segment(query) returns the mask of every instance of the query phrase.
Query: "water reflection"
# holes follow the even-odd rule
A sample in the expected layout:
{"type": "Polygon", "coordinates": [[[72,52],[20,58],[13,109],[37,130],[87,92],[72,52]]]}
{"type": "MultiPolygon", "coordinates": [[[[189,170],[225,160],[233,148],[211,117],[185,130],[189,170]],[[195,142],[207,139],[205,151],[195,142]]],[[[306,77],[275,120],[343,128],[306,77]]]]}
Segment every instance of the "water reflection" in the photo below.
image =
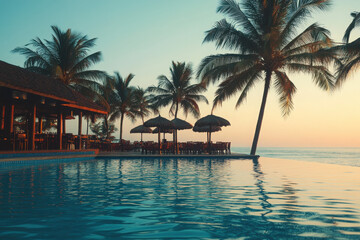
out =
{"type": "MultiPolygon", "coordinates": [[[[263,161],[212,160],[208,159],[141,159],[127,160],[111,159],[27,167],[0,173],[0,239],[23,238],[54,239],[68,239],[171,238],[238,238],[243,237],[249,239],[343,239],[357,239],[360,235],[359,209],[360,203],[341,197],[341,193],[360,191],[360,187],[350,185],[340,191],[337,198],[330,194],[335,185],[328,185],[322,179],[311,182],[308,177],[303,179],[292,173],[263,161]]],[[[282,167],[290,170],[290,165],[282,167]]]]}

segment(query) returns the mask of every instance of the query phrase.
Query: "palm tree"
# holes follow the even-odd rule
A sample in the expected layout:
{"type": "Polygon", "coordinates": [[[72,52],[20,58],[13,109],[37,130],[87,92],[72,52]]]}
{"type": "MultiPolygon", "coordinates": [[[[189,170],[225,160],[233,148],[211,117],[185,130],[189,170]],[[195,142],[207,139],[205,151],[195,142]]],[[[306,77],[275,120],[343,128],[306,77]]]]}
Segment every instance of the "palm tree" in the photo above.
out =
{"type": "Polygon", "coordinates": [[[114,81],[114,86],[115,98],[113,102],[113,106],[112,113],[110,119],[112,121],[120,117],[120,143],[122,139],[123,127],[123,121],[125,116],[134,121],[136,117],[136,100],[134,96],[135,88],[129,85],[134,76],[133,74],[129,74],[124,80],[118,72],[115,72],[114,81]]]}
{"type": "Polygon", "coordinates": [[[332,45],[332,41],[329,37],[329,32],[315,23],[307,27],[299,33],[298,29],[311,14],[312,10],[325,10],[329,5],[329,0],[302,0],[298,1],[282,0],[243,0],[241,5],[233,0],[221,0],[217,11],[226,15],[230,18],[231,22],[225,19],[218,21],[213,28],[206,32],[205,42],[215,42],[217,48],[224,48],[234,51],[234,53],[211,55],[202,60],[197,75],[205,85],[221,80],[217,90],[214,102],[215,107],[238,92],[241,92],[236,104],[236,108],[243,103],[250,89],[260,80],[264,80],[264,90],[258,119],[251,150],[251,154],[255,155],[263,117],[269,88],[272,81],[280,97],[280,103],[284,116],[288,115],[293,108],[292,98],[296,91],[296,87],[289,77],[287,73],[311,73],[316,85],[324,90],[331,90],[334,84],[333,78],[327,67],[335,58],[334,52],[326,49],[332,45]]]}
{"type": "Polygon", "coordinates": [[[117,130],[115,127],[113,123],[107,123],[105,120],[100,122],[92,124],[90,127],[93,133],[97,136],[102,140],[112,140],[115,138],[111,135],[117,130]]]}
{"type": "Polygon", "coordinates": [[[202,85],[198,84],[191,84],[191,79],[193,72],[191,66],[184,63],[176,62],[178,63],[172,62],[172,66],[170,69],[171,75],[170,79],[164,75],[160,75],[158,78],[158,86],[154,86],[148,87],[147,91],[151,93],[150,97],[151,99],[152,105],[156,108],[164,107],[170,105],[169,113],[176,118],[178,114],[179,108],[182,108],[185,115],[187,116],[189,112],[197,119],[200,115],[200,110],[197,102],[203,101],[208,103],[207,98],[203,95],[198,94],[206,90],[202,85]]]}
{"type": "MultiPolygon", "coordinates": [[[[202,85],[198,84],[191,84],[191,80],[193,72],[191,65],[185,63],[175,62],[173,61],[170,69],[171,75],[170,79],[163,75],[158,76],[158,86],[152,86],[147,89],[148,92],[153,93],[150,96],[152,103],[155,108],[159,108],[164,107],[170,105],[169,113],[176,118],[178,114],[179,108],[182,108],[186,117],[189,112],[197,119],[200,115],[200,110],[197,102],[203,101],[208,104],[208,99],[203,95],[198,94],[206,90],[202,85]]],[[[177,129],[173,133],[173,139],[174,143],[177,143],[177,129]]]]}
{"type": "Polygon", "coordinates": [[[353,18],[353,20],[348,27],[345,32],[343,39],[344,44],[334,48],[339,51],[342,59],[342,64],[338,66],[337,73],[337,80],[336,85],[339,86],[344,82],[349,74],[357,69],[360,62],[360,37],[349,43],[350,35],[352,31],[360,22],[360,12],[352,12],[351,15],[353,18]]]}
{"type": "Polygon", "coordinates": [[[100,84],[96,81],[103,79],[107,75],[102,71],[88,69],[93,65],[97,63],[101,60],[101,53],[100,51],[89,54],[90,49],[95,45],[96,38],[89,39],[86,35],[72,32],[70,28],[65,31],[61,31],[57,26],[51,26],[53,33],[51,40],[42,40],[39,38],[32,39],[25,47],[17,47],[11,52],[19,53],[26,56],[26,60],[24,65],[28,70],[56,78],[69,85],[88,96],[93,94],[93,90],[97,89],[100,84]]]}
{"type": "Polygon", "coordinates": [[[115,86],[115,80],[109,76],[107,76],[104,80],[103,84],[102,84],[98,90],[98,92],[96,100],[98,103],[103,105],[107,107],[108,115],[104,115],[101,127],[103,133],[108,133],[105,135],[105,139],[112,139],[111,135],[114,131],[118,130],[114,127],[113,121],[109,117],[114,113],[116,108],[115,104],[117,99],[117,96],[114,90],[115,86]]]}
{"type": "Polygon", "coordinates": [[[134,112],[136,116],[141,118],[142,119],[142,123],[144,123],[144,117],[148,116],[152,110],[155,113],[157,113],[157,109],[153,107],[150,103],[150,100],[149,95],[147,95],[145,90],[139,87],[135,89],[133,93],[134,95],[135,104],[134,108],[135,112],[134,112]]]}

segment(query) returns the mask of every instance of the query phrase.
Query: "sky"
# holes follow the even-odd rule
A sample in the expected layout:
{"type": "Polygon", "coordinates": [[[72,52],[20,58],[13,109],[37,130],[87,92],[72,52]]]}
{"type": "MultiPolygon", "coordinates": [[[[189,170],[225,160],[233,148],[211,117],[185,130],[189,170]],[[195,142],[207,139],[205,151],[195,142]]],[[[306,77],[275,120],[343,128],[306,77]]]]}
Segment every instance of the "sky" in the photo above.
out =
{"type": "MultiPolygon", "coordinates": [[[[0,60],[22,67],[25,59],[21,54],[10,53],[13,48],[26,45],[32,38],[50,39],[52,32],[50,26],[54,24],[63,30],[70,28],[74,31],[85,34],[90,38],[97,37],[97,42],[93,50],[102,52],[103,60],[93,67],[111,74],[116,70],[124,77],[131,73],[135,74],[132,85],[144,88],[157,84],[158,75],[169,75],[170,61],[183,61],[191,63],[195,71],[203,58],[209,55],[228,51],[215,48],[213,43],[202,43],[206,31],[225,16],[216,12],[219,0],[131,0],[75,0],[58,1],[40,0],[0,0],[0,60]]],[[[360,71],[356,71],[346,82],[341,89],[331,93],[323,91],[314,84],[310,75],[288,74],[298,89],[294,99],[294,109],[289,117],[282,117],[279,101],[279,97],[272,88],[269,93],[259,141],[259,147],[360,147],[360,93],[360,71]]],[[[263,87],[262,83],[255,86],[249,94],[245,103],[235,110],[235,104],[239,94],[223,103],[222,107],[215,109],[214,114],[228,119],[232,125],[213,135],[213,141],[232,141],[232,146],[245,147],[251,146],[261,102],[263,87]]],[[[316,12],[304,27],[310,23],[317,22],[331,31],[331,36],[335,41],[340,42],[345,31],[352,19],[350,12],[359,10],[360,4],[359,0],[334,0],[331,9],[325,12],[316,12]]],[[[190,129],[178,132],[179,141],[206,141],[206,134],[194,133],[190,129]]],[[[130,129],[142,123],[140,119],[136,122],[124,121],[124,139],[139,140],[139,134],[130,134],[130,129]]],[[[216,84],[210,86],[205,94],[210,103],[213,101],[216,84]]],[[[211,113],[211,104],[207,105],[200,103],[201,117],[211,113]]],[[[77,120],[67,124],[67,132],[77,133],[77,120]]],[[[193,124],[197,120],[190,116],[186,117],[181,112],[179,116],[193,124]]],[[[169,107],[161,110],[162,116],[169,118],[169,107]]],[[[360,36],[359,29],[352,31],[352,40],[360,36]]],[[[156,135],[144,135],[144,140],[156,140],[156,135]]],[[[119,120],[115,124],[119,129],[119,120]]],[[[193,79],[194,84],[199,80],[193,79]]],[[[114,134],[118,138],[119,132],[114,134]]]]}

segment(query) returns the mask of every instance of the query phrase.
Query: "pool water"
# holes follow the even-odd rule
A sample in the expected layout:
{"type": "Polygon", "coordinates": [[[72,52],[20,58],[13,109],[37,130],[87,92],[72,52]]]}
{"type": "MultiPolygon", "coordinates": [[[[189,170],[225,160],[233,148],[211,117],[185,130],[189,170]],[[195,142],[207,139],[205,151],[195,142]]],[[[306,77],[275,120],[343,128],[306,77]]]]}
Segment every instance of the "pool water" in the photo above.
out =
{"type": "Polygon", "coordinates": [[[189,160],[165,159],[133,159],[129,160],[111,159],[98,159],[85,161],[7,168],[0,171],[0,239],[182,239],[316,239],[360,239],[360,168],[354,167],[286,160],[261,158],[256,162],[249,160],[199,160],[194,158],[189,160]]]}

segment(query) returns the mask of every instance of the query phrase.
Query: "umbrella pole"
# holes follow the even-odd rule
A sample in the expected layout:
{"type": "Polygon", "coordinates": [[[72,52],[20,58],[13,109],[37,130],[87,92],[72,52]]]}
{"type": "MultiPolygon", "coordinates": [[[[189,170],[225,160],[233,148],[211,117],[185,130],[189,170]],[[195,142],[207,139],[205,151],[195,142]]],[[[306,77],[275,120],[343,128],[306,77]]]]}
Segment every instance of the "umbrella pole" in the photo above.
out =
{"type": "Polygon", "coordinates": [[[179,154],[179,150],[178,139],[177,130],[175,130],[176,138],[176,147],[175,145],[176,149],[176,154],[179,154]]]}
{"type": "Polygon", "coordinates": [[[143,133],[141,133],[141,142],[143,142],[143,133]]]}
{"type": "Polygon", "coordinates": [[[173,154],[176,154],[176,136],[175,131],[177,130],[173,129],[173,147],[172,145],[173,150],[172,148],[173,154]]]}
{"type": "Polygon", "coordinates": [[[210,124],[209,140],[208,143],[209,154],[211,154],[211,131],[212,129],[210,124]]]}
{"type": "Polygon", "coordinates": [[[160,130],[159,128],[158,137],[158,143],[159,147],[158,145],[159,149],[159,154],[161,154],[161,144],[160,137],[161,139],[160,134],[160,130]]]}

